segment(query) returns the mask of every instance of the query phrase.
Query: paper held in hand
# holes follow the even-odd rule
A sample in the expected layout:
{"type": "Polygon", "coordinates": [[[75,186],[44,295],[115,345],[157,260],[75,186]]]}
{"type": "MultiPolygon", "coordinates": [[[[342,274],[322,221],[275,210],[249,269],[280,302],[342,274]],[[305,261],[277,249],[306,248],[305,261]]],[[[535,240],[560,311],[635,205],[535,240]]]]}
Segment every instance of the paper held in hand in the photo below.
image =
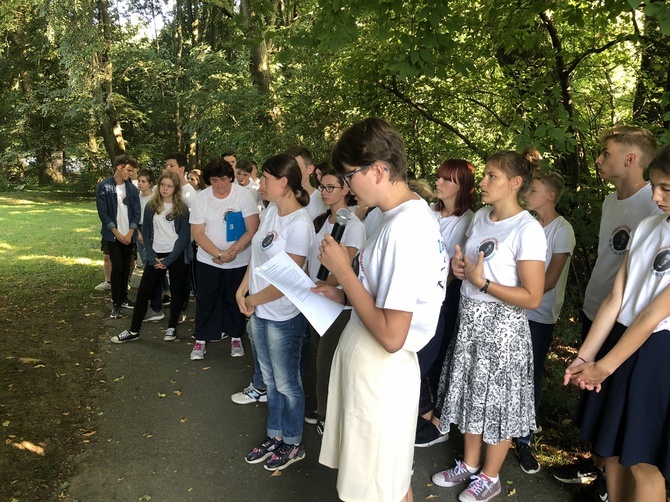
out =
{"type": "Polygon", "coordinates": [[[331,300],[318,293],[314,293],[310,288],[315,287],[314,283],[286,252],[281,252],[261,266],[257,267],[256,271],[284,294],[304,315],[321,337],[344,309],[344,305],[331,300]]]}

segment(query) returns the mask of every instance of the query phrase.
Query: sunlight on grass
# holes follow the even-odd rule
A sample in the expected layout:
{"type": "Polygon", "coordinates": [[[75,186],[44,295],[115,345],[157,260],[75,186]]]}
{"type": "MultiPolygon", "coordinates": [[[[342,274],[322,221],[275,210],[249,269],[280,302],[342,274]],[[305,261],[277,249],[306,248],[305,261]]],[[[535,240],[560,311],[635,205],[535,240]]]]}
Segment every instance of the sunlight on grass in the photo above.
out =
{"type": "Polygon", "coordinates": [[[0,250],[10,250],[14,249],[14,247],[8,243],[4,242],[0,242],[0,250]]]}
{"type": "Polygon", "coordinates": [[[92,260],[88,258],[62,257],[47,255],[25,255],[16,258],[20,261],[39,260],[46,260],[69,266],[78,265],[101,266],[103,264],[102,260],[92,260]]]}

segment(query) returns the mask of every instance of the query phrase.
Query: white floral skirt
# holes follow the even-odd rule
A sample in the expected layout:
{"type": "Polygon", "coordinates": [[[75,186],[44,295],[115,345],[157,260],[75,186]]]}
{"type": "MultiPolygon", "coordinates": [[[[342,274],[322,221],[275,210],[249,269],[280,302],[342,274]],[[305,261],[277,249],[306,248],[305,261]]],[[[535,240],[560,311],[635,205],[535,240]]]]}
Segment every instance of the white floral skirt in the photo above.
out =
{"type": "Polygon", "coordinates": [[[452,423],[457,425],[461,433],[482,434],[484,443],[497,444],[504,440],[528,435],[535,426],[532,342],[528,321],[524,310],[499,302],[487,302],[461,297],[456,335],[450,347],[442,369],[438,391],[437,409],[441,411],[440,430],[447,433],[452,423]]]}

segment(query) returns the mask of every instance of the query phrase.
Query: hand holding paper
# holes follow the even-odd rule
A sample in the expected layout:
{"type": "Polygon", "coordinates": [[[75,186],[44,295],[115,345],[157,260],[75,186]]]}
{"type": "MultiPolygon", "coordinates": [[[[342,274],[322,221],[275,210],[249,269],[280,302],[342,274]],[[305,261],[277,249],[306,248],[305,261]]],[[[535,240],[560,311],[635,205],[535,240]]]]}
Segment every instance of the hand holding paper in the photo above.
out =
{"type": "Polygon", "coordinates": [[[312,290],[316,285],[293,260],[283,251],[264,264],[256,268],[256,271],[283,293],[305,316],[310,323],[319,334],[322,336],[343,310],[344,305],[312,290]]]}

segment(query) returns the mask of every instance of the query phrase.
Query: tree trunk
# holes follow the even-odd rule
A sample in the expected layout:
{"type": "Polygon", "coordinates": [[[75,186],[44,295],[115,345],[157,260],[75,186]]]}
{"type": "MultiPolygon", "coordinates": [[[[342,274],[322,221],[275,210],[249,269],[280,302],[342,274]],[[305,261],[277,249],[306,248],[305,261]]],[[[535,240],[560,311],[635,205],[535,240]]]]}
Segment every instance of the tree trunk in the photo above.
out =
{"type": "Polygon", "coordinates": [[[98,91],[103,113],[101,117],[101,131],[106,151],[111,160],[125,152],[125,144],[116,108],[113,101],[113,68],[110,54],[111,40],[110,20],[108,9],[108,0],[97,0],[99,29],[102,36],[102,49],[98,54],[99,63],[101,68],[101,78],[98,91]]]}

